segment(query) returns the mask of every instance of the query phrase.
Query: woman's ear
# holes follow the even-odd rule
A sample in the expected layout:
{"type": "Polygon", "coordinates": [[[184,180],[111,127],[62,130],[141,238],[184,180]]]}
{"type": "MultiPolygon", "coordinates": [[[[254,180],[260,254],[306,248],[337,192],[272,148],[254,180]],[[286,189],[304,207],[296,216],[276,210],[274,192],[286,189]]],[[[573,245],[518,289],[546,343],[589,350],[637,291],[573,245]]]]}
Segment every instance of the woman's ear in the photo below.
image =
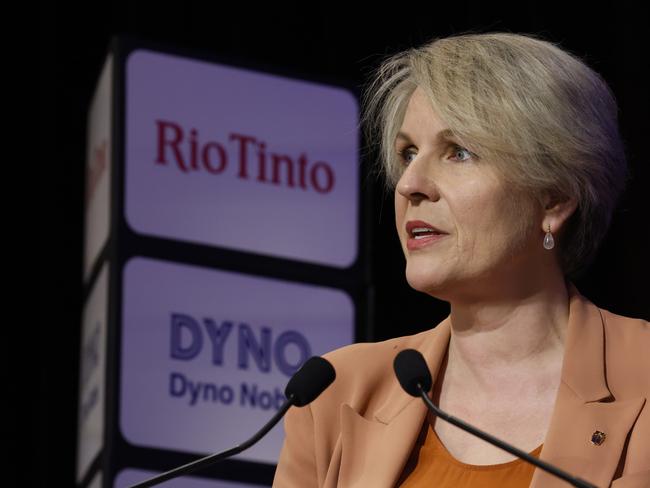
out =
{"type": "Polygon", "coordinates": [[[542,224],[542,231],[545,232],[549,231],[553,233],[559,233],[573,213],[577,210],[577,200],[575,197],[550,193],[543,196],[544,212],[544,216],[542,224]]]}

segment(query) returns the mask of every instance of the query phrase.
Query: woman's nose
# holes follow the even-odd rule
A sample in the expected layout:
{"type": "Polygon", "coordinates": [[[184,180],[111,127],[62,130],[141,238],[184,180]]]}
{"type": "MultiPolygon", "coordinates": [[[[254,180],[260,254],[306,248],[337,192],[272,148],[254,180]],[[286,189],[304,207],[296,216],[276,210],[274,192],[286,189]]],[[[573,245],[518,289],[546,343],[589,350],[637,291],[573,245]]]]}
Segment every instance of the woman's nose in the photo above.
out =
{"type": "Polygon", "coordinates": [[[401,195],[409,200],[416,201],[427,199],[433,201],[437,201],[439,197],[438,189],[432,177],[430,169],[423,158],[417,156],[404,170],[396,185],[396,191],[401,195]]]}

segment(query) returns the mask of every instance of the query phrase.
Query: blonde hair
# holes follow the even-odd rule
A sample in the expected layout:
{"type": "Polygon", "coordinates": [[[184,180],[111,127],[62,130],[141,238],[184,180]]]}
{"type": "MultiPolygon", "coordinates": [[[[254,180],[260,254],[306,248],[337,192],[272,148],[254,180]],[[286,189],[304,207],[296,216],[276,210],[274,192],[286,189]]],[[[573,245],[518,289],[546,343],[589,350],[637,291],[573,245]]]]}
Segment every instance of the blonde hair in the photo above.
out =
{"type": "Polygon", "coordinates": [[[627,167],[624,145],[618,130],[618,107],[614,96],[604,79],[576,56],[552,43],[529,34],[499,33],[464,33],[444,38],[436,38],[421,46],[388,56],[382,61],[364,90],[361,122],[368,147],[379,146],[378,172],[382,174],[387,188],[393,191],[402,170],[394,146],[411,95],[418,85],[427,94],[433,108],[465,147],[496,166],[508,184],[539,199],[546,193],[559,198],[576,197],[578,207],[559,236],[560,259],[565,275],[572,275],[590,263],[609,226],[616,203],[625,185],[627,167]]]}

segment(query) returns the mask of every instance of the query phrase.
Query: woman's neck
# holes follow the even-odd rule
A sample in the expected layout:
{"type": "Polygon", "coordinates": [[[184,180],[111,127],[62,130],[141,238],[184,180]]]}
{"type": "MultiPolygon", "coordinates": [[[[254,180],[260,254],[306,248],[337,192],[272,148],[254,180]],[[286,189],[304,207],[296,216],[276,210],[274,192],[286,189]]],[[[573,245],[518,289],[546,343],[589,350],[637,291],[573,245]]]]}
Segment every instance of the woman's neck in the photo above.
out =
{"type": "Polygon", "coordinates": [[[561,366],[568,319],[568,292],[563,277],[551,285],[547,283],[522,292],[520,288],[510,293],[501,293],[498,298],[491,298],[477,302],[451,302],[451,336],[448,355],[448,370],[454,377],[483,391],[487,391],[504,387],[503,381],[517,382],[517,377],[535,371],[541,372],[548,371],[549,375],[555,375],[561,366]]]}

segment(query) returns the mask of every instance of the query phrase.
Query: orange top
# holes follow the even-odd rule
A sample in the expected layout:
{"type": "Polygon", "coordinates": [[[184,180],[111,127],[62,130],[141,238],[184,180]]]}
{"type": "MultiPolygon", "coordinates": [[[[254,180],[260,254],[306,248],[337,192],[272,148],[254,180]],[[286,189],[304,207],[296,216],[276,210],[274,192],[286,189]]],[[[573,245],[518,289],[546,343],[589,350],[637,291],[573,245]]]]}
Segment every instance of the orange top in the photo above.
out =
{"type": "MultiPolygon", "coordinates": [[[[450,454],[440,440],[434,429],[426,422],[426,438],[422,442],[421,437],[416,445],[413,454],[402,475],[402,483],[398,486],[411,488],[436,486],[438,488],[462,488],[471,487],[494,488],[522,488],[530,485],[535,467],[522,459],[518,459],[505,463],[490,465],[473,465],[464,463],[457,460],[450,454]]],[[[529,454],[538,457],[542,448],[542,444],[529,454]]]]}

